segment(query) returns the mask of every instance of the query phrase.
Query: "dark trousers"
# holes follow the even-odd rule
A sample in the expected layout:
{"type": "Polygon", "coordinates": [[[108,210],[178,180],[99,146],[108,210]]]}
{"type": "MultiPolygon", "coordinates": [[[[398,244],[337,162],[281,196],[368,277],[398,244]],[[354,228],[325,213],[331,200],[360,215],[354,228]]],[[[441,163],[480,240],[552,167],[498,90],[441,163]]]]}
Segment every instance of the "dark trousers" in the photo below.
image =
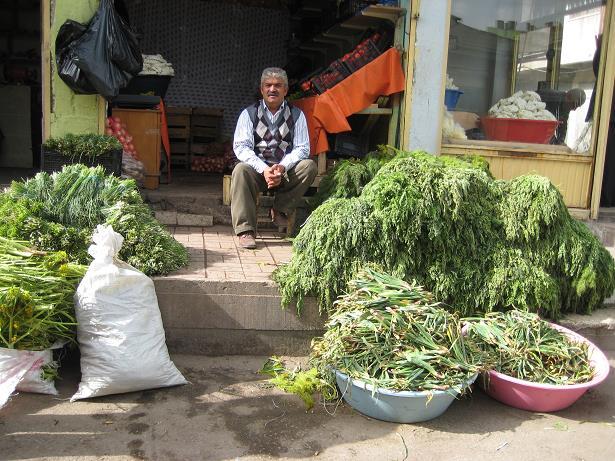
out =
{"type": "Polygon", "coordinates": [[[236,235],[248,231],[256,231],[257,214],[256,205],[256,200],[259,192],[265,192],[269,190],[274,191],[274,210],[286,213],[292,212],[312,183],[317,173],[317,166],[313,160],[307,159],[300,161],[295,167],[287,171],[283,177],[280,185],[273,189],[268,189],[264,176],[245,163],[236,164],[232,174],[231,189],[231,206],[232,224],[236,235]]]}

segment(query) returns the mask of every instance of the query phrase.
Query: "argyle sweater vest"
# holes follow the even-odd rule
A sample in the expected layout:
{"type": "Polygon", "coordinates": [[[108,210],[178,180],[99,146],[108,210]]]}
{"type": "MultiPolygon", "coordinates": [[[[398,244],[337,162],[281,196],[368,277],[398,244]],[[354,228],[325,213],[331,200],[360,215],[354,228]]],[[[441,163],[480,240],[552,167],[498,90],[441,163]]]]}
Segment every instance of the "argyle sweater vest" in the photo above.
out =
{"type": "Polygon", "coordinates": [[[248,112],[253,123],[254,143],[254,149],[256,154],[269,165],[278,164],[286,154],[291,152],[293,148],[294,130],[295,122],[298,117],[300,110],[286,103],[282,114],[277,118],[275,122],[271,122],[265,111],[261,100],[255,104],[247,108],[248,112]]]}

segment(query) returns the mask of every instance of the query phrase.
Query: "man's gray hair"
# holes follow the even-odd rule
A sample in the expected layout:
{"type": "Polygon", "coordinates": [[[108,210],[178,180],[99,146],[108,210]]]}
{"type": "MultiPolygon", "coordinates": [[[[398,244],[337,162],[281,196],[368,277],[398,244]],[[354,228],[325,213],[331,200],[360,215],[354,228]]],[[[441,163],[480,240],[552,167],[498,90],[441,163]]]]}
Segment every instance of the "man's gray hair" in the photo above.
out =
{"type": "Polygon", "coordinates": [[[288,87],[288,78],[286,72],[282,68],[274,67],[270,67],[263,70],[260,82],[262,86],[265,79],[272,78],[282,79],[286,87],[288,87]]]}

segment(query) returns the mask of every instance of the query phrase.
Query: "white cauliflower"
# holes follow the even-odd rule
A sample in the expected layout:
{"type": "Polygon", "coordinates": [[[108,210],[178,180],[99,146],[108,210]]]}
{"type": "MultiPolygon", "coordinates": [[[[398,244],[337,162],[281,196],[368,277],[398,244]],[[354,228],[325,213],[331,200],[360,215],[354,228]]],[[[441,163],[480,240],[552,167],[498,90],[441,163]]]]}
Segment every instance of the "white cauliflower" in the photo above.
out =
{"type": "Polygon", "coordinates": [[[159,53],[155,55],[143,55],[143,68],[139,75],[159,75],[174,76],[174,70],[171,64],[163,58],[159,53]]]}
{"type": "Polygon", "coordinates": [[[459,90],[459,87],[455,85],[452,78],[447,74],[446,75],[446,89],[455,90],[459,90]]]}
{"type": "Polygon", "coordinates": [[[497,118],[512,118],[542,120],[556,120],[555,116],[545,109],[546,105],[541,100],[539,95],[533,91],[518,91],[508,98],[502,99],[489,109],[489,116],[497,118]]]}
{"type": "Polygon", "coordinates": [[[442,138],[447,139],[468,139],[462,126],[455,121],[453,117],[447,109],[445,105],[443,110],[442,131],[442,138]]]}

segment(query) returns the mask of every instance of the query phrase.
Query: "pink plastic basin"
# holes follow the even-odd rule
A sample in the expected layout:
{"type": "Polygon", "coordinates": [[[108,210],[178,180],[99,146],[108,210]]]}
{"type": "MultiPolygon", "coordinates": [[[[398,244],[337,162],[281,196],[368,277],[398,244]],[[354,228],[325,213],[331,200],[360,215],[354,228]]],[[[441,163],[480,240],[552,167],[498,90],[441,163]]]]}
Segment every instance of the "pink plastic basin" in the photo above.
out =
{"type": "Polygon", "coordinates": [[[572,331],[559,325],[550,324],[555,328],[565,333],[572,339],[579,342],[586,342],[589,346],[589,354],[590,362],[595,371],[594,379],[586,383],[567,385],[540,384],[515,378],[495,371],[488,371],[488,381],[482,386],[486,393],[498,401],[517,408],[530,411],[545,412],[551,412],[561,410],[571,405],[577,400],[589,389],[598,385],[605,380],[609,373],[609,362],[603,352],[587,339],[572,331]]]}

